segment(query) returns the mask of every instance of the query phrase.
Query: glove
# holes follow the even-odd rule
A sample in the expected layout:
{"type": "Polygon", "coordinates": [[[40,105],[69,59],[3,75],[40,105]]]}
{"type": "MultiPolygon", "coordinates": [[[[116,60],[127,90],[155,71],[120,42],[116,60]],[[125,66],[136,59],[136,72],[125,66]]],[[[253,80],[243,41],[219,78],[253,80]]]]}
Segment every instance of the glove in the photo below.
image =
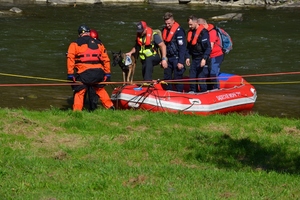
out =
{"type": "Polygon", "coordinates": [[[76,79],[74,75],[72,74],[68,74],[67,76],[67,80],[71,80],[70,81],[76,82],[76,79]]]}
{"type": "Polygon", "coordinates": [[[104,79],[103,77],[103,82],[111,82],[111,74],[105,74],[104,79]]]}

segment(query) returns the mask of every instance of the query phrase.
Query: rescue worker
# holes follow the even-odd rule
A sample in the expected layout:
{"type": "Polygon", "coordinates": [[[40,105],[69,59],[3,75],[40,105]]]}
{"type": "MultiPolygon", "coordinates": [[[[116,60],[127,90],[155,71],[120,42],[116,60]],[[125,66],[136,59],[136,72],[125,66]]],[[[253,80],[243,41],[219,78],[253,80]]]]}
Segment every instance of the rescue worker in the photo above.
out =
{"type": "Polygon", "coordinates": [[[154,31],[153,30],[152,28],[148,27],[145,21],[140,21],[137,25],[137,31],[136,42],[134,46],[130,51],[125,54],[130,57],[133,54],[137,52],[141,60],[142,66],[142,72],[143,80],[148,81],[152,81],[152,76],[153,70],[155,65],[157,65],[161,63],[161,65],[164,69],[167,68],[166,46],[165,45],[162,39],[158,33],[154,31]],[[159,56],[161,52],[162,57],[159,56]],[[159,50],[162,51],[159,53],[159,50]]]}
{"type": "MultiPolygon", "coordinates": [[[[100,101],[102,102],[106,102],[107,100],[107,95],[103,94],[99,94],[101,95],[98,97],[99,96],[95,93],[93,93],[92,96],[92,98],[88,98],[93,100],[94,101],[90,102],[89,101],[91,110],[95,110],[97,108],[98,100],[100,97],[100,101]]],[[[99,38],[98,32],[94,29],[90,29],[90,37],[94,38],[94,39],[99,41],[101,42],[101,40],[99,38]]],[[[106,75],[107,77],[106,82],[110,82],[111,81],[110,76],[111,75],[106,75]]],[[[101,90],[101,92],[105,92],[105,90],[101,90]]],[[[103,86],[105,86],[104,84],[103,86]]]]}
{"type": "MultiPolygon", "coordinates": [[[[167,56],[168,60],[168,67],[164,69],[164,80],[181,79],[183,78],[183,75],[185,71],[185,65],[184,67],[186,48],[186,35],[184,29],[175,21],[172,13],[168,12],[164,15],[165,26],[163,30],[162,31],[162,37],[166,45],[167,56]],[[173,74],[174,72],[174,76],[173,78],[173,74]]],[[[176,90],[180,92],[183,92],[183,84],[175,84],[176,90]]],[[[169,85],[164,85],[164,88],[168,90],[172,90],[172,84],[167,84],[169,85]]]]}
{"type": "Polygon", "coordinates": [[[192,82],[198,81],[200,86],[200,91],[197,84],[190,84],[190,93],[195,93],[199,91],[202,92],[206,92],[207,90],[206,80],[205,80],[208,76],[208,65],[207,67],[209,57],[211,52],[211,46],[208,32],[203,26],[198,24],[197,20],[199,20],[194,16],[190,16],[188,19],[189,30],[187,34],[187,46],[186,65],[191,67],[190,68],[189,76],[192,82]],[[192,57],[192,64],[190,61],[190,57],[192,57]]]}
{"type": "Polygon", "coordinates": [[[198,21],[199,24],[205,26],[203,27],[209,31],[209,34],[210,40],[212,51],[211,49],[209,68],[210,72],[209,73],[210,80],[209,81],[213,83],[211,84],[209,84],[208,87],[210,89],[220,89],[218,78],[217,78],[220,72],[220,68],[222,61],[223,63],[224,55],[221,46],[221,42],[216,30],[213,24],[208,24],[206,20],[202,18],[199,18],[198,21]]]}
{"type": "Polygon", "coordinates": [[[110,76],[110,60],[105,47],[100,41],[90,37],[90,29],[85,25],[81,25],[78,29],[78,34],[79,36],[76,41],[72,42],[69,46],[67,56],[67,71],[68,75],[67,79],[74,81],[79,81],[84,84],[73,86],[74,96],[73,110],[75,111],[79,110],[80,112],[83,108],[84,104],[84,98],[87,90],[91,103],[93,100],[93,93],[96,93],[101,99],[104,108],[109,109],[114,109],[113,104],[108,94],[104,88],[104,84],[97,84],[100,82],[105,82],[110,76]]]}

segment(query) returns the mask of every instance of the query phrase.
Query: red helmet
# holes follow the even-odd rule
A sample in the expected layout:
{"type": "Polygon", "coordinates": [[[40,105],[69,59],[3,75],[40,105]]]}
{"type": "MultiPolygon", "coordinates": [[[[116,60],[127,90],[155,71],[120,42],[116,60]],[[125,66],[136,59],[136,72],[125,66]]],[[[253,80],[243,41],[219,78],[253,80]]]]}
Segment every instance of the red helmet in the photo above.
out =
{"type": "Polygon", "coordinates": [[[95,39],[99,39],[98,36],[98,32],[96,30],[92,29],[90,31],[90,37],[94,38],[95,39]]]}

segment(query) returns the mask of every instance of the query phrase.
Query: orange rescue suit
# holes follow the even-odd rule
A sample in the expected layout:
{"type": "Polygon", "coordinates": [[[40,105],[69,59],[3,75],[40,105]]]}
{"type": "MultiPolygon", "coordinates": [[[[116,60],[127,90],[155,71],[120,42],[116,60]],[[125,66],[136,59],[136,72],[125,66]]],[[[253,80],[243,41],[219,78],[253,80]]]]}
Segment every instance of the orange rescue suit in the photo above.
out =
{"type": "MultiPolygon", "coordinates": [[[[102,82],[105,74],[110,74],[110,60],[106,50],[104,46],[100,40],[94,39],[87,35],[78,38],[75,42],[72,42],[69,46],[67,56],[67,74],[76,74],[76,81],[78,77],[78,81],[85,82],[82,80],[95,80],[91,82],[89,81],[83,85],[73,86],[74,93],[74,97],[73,110],[82,110],[84,105],[84,100],[85,94],[89,86],[91,92],[93,89],[98,96],[99,96],[103,106],[108,109],[114,106],[108,94],[104,88],[100,85],[94,82],[102,82]]],[[[91,98],[92,94],[88,96],[91,98]]],[[[91,102],[94,99],[90,99],[91,102]]]]}
{"type": "Polygon", "coordinates": [[[67,56],[67,73],[70,74],[74,74],[74,72],[81,73],[88,69],[97,68],[101,68],[106,74],[110,74],[111,73],[110,66],[110,60],[106,50],[103,44],[98,40],[93,39],[89,36],[82,36],[84,37],[79,37],[76,41],[71,43],[69,46],[67,56]],[[88,48],[90,47],[88,46],[92,46],[97,47],[94,49],[88,48]]]}

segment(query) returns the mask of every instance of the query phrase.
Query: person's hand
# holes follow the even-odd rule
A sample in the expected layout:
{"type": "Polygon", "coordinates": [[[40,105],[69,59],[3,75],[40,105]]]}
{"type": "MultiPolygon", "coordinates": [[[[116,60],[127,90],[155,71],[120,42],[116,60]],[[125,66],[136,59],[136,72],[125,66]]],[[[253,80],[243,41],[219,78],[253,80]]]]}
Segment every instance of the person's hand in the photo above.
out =
{"type": "Polygon", "coordinates": [[[168,66],[167,60],[168,61],[167,57],[162,57],[161,65],[165,70],[168,66]]]}
{"type": "Polygon", "coordinates": [[[67,80],[69,80],[73,82],[76,82],[76,79],[74,75],[72,74],[68,74],[67,76],[67,80]]]}
{"type": "Polygon", "coordinates": [[[169,66],[168,65],[166,60],[162,60],[161,62],[161,66],[165,69],[169,66]]]}
{"type": "Polygon", "coordinates": [[[204,67],[206,64],[206,60],[204,59],[202,59],[200,65],[200,67],[204,67]]]}
{"type": "Polygon", "coordinates": [[[104,79],[103,77],[103,82],[111,82],[111,74],[105,74],[104,79]]]}
{"type": "Polygon", "coordinates": [[[189,66],[190,66],[190,59],[188,57],[186,60],[186,65],[189,66]]]}
{"type": "Polygon", "coordinates": [[[180,70],[184,68],[184,65],[180,63],[178,63],[177,66],[178,69],[180,70]]]}

